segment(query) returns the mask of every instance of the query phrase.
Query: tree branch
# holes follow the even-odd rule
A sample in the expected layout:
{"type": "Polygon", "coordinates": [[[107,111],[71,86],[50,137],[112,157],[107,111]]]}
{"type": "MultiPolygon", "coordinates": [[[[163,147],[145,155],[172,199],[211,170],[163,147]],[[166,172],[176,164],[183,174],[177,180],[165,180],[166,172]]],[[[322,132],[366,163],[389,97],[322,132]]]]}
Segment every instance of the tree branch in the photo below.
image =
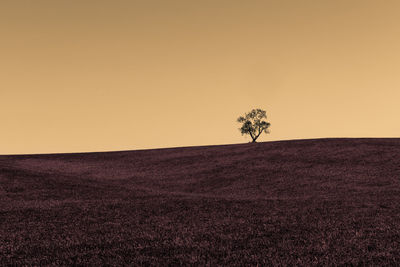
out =
{"type": "Polygon", "coordinates": [[[255,140],[258,139],[258,138],[261,134],[263,131],[261,128],[261,126],[259,126],[258,129],[258,133],[255,138],[255,140]]]}
{"type": "Polygon", "coordinates": [[[250,129],[249,132],[249,133],[253,141],[255,141],[253,134],[252,133],[250,129]]]}

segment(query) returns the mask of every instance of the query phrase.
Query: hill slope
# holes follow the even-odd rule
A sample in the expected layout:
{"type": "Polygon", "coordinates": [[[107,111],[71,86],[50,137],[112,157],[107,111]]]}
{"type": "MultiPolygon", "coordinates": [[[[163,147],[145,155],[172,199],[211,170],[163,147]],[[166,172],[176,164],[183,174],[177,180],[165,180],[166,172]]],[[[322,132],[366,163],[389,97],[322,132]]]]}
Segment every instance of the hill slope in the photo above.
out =
{"type": "Polygon", "coordinates": [[[252,264],[285,265],[341,264],[396,265],[400,263],[400,139],[316,139],[234,145],[97,153],[10,156],[0,156],[0,256],[0,265],[13,264],[40,264],[59,265],[82,264],[212,264],[235,265],[252,264]]]}

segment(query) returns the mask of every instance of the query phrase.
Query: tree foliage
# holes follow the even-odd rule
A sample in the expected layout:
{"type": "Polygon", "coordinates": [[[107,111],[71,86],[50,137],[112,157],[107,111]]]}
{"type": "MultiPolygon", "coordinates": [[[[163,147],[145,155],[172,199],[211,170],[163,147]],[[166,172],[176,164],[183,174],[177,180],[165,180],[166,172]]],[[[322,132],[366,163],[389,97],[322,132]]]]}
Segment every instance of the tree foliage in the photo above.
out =
{"type": "Polygon", "coordinates": [[[264,132],[269,133],[268,127],[269,128],[271,124],[263,119],[267,119],[266,111],[259,109],[254,109],[247,113],[243,116],[240,116],[237,120],[237,122],[241,123],[243,125],[238,129],[241,131],[242,135],[248,134],[252,138],[252,142],[256,142],[257,138],[264,132]]]}

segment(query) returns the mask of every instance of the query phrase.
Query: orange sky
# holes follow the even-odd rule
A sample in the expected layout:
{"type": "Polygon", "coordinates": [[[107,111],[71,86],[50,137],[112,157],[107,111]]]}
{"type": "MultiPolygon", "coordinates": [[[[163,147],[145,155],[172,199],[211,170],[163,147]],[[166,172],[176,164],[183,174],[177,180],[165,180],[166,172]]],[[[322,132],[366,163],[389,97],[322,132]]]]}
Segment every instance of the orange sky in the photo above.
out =
{"type": "Polygon", "coordinates": [[[251,141],[240,135],[236,118],[253,108],[266,109],[271,123],[271,134],[260,137],[260,141],[287,139],[328,137],[398,137],[400,132],[400,109],[398,105],[400,97],[400,1],[304,0],[249,1],[235,0],[167,0],[122,1],[118,0],[56,0],[1,0],[0,8],[0,154],[120,150],[236,143],[251,141]]]}

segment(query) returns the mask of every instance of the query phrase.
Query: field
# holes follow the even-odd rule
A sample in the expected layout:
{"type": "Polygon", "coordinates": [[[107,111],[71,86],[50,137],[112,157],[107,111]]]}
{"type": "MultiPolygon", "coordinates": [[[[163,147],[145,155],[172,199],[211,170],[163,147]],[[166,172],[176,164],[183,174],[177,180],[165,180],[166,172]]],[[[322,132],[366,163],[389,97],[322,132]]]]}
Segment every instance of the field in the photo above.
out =
{"type": "Polygon", "coordinates": [[[230,145],[96,153],[0,156],[0,265],[186,265],[216,265],[239,266],[247,265],[280,266],[344,265],[349,266],[400,266],[400,139],[315,139],[230,145]]]}

